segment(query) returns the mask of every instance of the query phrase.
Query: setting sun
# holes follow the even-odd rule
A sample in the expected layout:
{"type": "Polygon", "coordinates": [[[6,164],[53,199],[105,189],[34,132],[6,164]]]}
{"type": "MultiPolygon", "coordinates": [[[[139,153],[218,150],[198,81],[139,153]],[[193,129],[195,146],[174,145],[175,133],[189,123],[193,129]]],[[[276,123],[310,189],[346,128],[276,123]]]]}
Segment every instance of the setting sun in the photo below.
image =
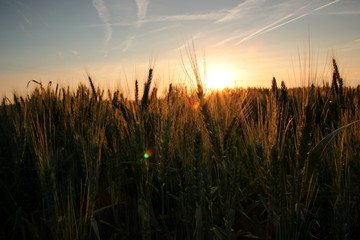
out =
{"type": "Polygon", "coordinates": [[[236,79],[235,78],[235,72],[225,67],[214,67],[207,70],[206,73],[205,81],[205,85],[207,89],[216,90],[221,90],[221,89],[234,87],[236,79]]]}

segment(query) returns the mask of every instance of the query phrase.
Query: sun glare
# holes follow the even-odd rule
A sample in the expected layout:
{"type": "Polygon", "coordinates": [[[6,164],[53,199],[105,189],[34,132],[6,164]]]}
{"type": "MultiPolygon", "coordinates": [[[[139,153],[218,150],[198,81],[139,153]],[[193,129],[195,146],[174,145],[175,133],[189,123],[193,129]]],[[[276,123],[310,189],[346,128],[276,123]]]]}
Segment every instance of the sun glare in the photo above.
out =
{"type": "Polygon", "coordinates": [[[206,88],[212,90],[221,90],[225,88],[230,88],[234,87],[235,79],[235,73],[229,69],[228,69],[224,67],[213,67],[206,70],[205,84],[206,88]]]}

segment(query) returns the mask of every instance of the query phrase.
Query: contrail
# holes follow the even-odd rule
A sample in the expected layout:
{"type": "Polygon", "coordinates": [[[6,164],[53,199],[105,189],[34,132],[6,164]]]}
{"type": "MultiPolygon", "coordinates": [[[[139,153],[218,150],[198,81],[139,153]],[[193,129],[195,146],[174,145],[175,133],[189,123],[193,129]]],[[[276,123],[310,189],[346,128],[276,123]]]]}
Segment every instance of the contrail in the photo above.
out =
{"type": "Polygon", "coordinates": [[[340,1],[341,0],[336,0],[334,1],[319,7],[312,11],[318,11],[319,10],[327,7],[340,1]]]}
{"type": "Polygon", "coordinates": [[[276,24],[277,24],[293,16],[293,14],[290,14],[268,25],[253,33],[249,35],[242,39],[237,43],[234,45],[236,46],[247,40],[248,40],[256,36],[269,31],[270,28],[271,30],[283,25],[293,20],[295,19],[293,19],[288,21],[284,23],[277,25],[276,24]],[[274,26],[275,24],[276,26],[274,26]]]}
{"type": "Polygon", "coordinates": [[[138,26],[141,26],[141,22],[145,19],[147,13],[148,3],[149,5],[149,0],[135,0],[136,2],[138,13],[137,12],[138,22],[138,26]]]}
{"type": "Polygon", "coordinates": [[[250,39],[254,37],[273,30],[290,23],[302,18],[308,15],[313,12],[320,10],[338,2],[342,0],[335,0],[335,1],[325,4],[299,16],[296,17],[284,22],[283,21],[294,15],[294,13],[292,14],[287,15],[287,16],[280,19],[274,22],[249,35],[245,37],[235,44],[236,47],[245,41],[250,39]]]}
{"type": "Polygon", "coordinates": [[[108,10],[103,0],[93,0],[93,5],[95,9],[96,9],[100,19],[103,23],[104,25],[104,29],[106,42],[110,41],[112,37],[112,29],[110,24],[109,23],[109,15],[108,10]]]}

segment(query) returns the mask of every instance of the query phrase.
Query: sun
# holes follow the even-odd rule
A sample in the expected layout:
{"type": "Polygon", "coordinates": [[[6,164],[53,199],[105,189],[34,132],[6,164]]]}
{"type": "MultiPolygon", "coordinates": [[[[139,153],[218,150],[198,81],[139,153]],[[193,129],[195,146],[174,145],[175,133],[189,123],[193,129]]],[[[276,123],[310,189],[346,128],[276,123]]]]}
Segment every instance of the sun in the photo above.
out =
{"type": "Polygon", "coordinates": [[[226,67],[213,67],[208,69],[207,69],[205,77],[205,86],[207,89],[214,90],[221,90],[225,88],[230,88],[234,87],[235,79],[235,72],[226,67]]]}

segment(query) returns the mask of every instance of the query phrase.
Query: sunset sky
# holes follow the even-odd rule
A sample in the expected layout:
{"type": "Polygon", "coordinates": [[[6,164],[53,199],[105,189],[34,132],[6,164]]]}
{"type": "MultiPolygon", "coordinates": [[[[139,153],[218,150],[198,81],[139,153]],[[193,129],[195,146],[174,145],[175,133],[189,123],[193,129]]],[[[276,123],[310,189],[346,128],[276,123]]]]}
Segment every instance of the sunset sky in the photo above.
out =
{"type": "Polygon", "coordinates": [[[125,89],[127,84],[133,84],[134,79],[145,80],[148,67],[155,64],[155,81],[157,85],[186,81],[182,76],[185,69],[189,69],[186,48],[193,41],[200,64],[205,62],[209,85],[217,85],[210,81],[217,81],[228,86],[254,86],[269,87],[273,76],[290,86],[305,85],[310,75],[310,81],[321,84],[323,80],[330,81],[331,63],[332,55],[336,58],[341,72],[347,85],[360,85],[360,0],[245,0],[241,1],[229,0],[41,0],[0,0],[0,95],[24,91],[28,82],[33,79],[46,83],[50,81],[61,84],[75,86],[80,82],[85,82],[87,72],[91,75],[97,85],[107,87],[119,87],[125,89]]]}

